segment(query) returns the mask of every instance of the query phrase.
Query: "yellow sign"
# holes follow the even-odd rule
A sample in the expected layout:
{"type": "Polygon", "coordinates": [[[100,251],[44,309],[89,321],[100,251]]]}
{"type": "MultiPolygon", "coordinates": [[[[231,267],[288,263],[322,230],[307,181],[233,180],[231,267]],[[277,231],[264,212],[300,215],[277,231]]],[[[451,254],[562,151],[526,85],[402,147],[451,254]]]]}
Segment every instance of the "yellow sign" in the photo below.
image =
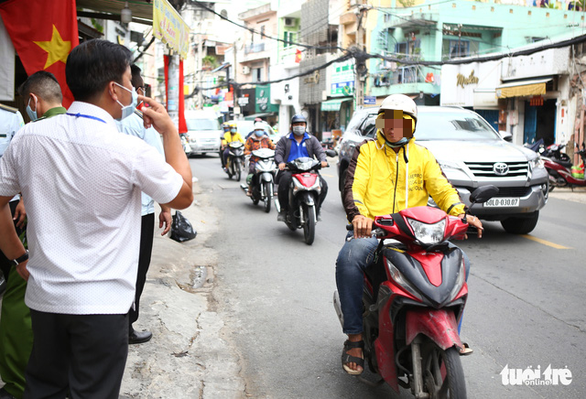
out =
{"type": "Polygon", "coordinates": [[[153,35],[167,45],[173,50],[180,55],[181,59],[186,59],[189,45],[189,26],[183,20],[178,12],[171,6],[167,0],[153,0],[153,35]]]}

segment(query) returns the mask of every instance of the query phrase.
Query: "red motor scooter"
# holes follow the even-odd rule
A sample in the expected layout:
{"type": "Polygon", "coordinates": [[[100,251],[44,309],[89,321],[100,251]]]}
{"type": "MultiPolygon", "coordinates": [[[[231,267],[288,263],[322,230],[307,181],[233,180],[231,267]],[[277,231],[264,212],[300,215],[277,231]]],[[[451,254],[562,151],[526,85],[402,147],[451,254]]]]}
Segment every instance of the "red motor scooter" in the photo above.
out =
{"type": "MultiPolygon", "coordinates": [[[[586,179],[574,177],[571,169],[572,165],[571,161],[561,160],[554,158],[550,158],[546,156],[542,155],[542,160],[544,161],[544,165],[549,174],[549,186],[551,191],[556,187],[565,187],[586,186],[586,179]]],[[[577,150],[575,153],[580,155],[582,162],[586,164],[586,149],[583,143],[583,147],[581,150],[577,150]]]]}
{"type": "MultiPolygon", "coordinates": [[[[458,324],[462,316],[468,293],[462,251],[448,243],[449,238],[463,239],[469,226],[464,219],[448,215],[440,209],[429,207],[416,207],[403,210],[395,214],[375,217],[373,235],[381,240],[376,252],[374,265],[365,271],[363,297],[364,310],[363,321],[364,358],[372,372],[380,375],[380,383],[386,382],[398,393],[400,386],[407,389],[417,398],[466,398],[465,380],[459,353],[463,346],[458,333],[458,324]],[[391,244],[384,241],[388,239],[396,240],[391,244]]],[[[470,198],[472,203],[484,203],[498,193],[498,187],[484,186],[475,190],[470,198]]],[[[334,294],[334,304],[342,325],[344,321],[337,290],[334,294]]]]}

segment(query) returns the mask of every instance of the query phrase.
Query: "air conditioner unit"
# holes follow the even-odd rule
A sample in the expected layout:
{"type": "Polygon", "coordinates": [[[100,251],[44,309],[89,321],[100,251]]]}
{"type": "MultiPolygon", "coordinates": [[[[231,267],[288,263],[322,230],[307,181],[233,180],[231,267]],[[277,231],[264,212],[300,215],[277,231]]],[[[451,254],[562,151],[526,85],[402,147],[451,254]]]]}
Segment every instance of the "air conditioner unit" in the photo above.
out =
{"type": "Polygon", "coordinates": [[[287,27],[292,27],[296,25],[296,22],[294,18],[285,18],[284,21],[284,26],[287,27]]]}
{"type": "Polygon", "coordinates": [[[243,66],[242,69],[242,73],[246,75],[250,74],[251,70],[250,67],[246,66],[243,66]]]}

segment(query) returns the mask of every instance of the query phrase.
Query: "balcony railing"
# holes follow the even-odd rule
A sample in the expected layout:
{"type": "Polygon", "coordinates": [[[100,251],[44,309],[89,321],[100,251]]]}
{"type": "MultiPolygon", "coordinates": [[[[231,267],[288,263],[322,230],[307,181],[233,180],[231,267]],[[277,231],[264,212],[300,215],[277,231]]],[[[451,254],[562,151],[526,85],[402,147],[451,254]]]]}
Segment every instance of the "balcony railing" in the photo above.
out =
{"type": "Polygon", "coordinates": [[[263,51],[265,50],[265,43],[263,42],[261,43],[255,43],[245,46],[244,53],[245,51],[245,54],[262,52],[263,51]]]}

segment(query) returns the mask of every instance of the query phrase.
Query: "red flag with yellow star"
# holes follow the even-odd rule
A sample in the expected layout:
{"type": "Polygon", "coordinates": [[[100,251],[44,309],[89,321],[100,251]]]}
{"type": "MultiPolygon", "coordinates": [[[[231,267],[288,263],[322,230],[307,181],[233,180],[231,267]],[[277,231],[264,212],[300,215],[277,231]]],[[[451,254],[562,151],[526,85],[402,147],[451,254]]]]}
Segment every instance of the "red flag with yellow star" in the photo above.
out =
{"type": "Polygon", "coordinates": [[[65,76],[65,63],[72,48],[79,44],[76,5],[75,0],[9,0],[0,4],[0,15],[17,53],[28,75],[43,70],[53,73],[59,82],[64,96],[63,104],[66,108],[72,103],[73,97],[67,86],[65,76]]]}

